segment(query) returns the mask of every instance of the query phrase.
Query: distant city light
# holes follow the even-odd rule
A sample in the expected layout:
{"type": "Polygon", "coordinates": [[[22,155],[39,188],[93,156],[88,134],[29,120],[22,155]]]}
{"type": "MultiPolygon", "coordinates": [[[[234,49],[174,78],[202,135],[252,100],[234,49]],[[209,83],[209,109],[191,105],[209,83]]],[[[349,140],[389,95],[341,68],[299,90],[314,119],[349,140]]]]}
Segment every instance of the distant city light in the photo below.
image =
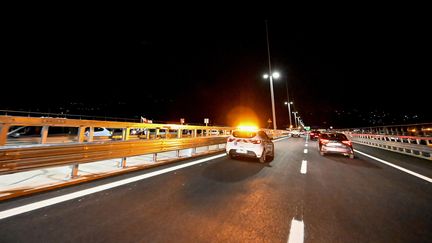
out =
{"type": "Polygon", "coordinates": [[[275,72],[272,74],[273,78],[279,79],[278,78],[280,77],[280,73],[279,72],[275,72]]]}
{"type": "Polygon", "coordinates": [[[263,77],[265,79],[266,79],[270,76],[268,74],[264,74],[263,77]]]}

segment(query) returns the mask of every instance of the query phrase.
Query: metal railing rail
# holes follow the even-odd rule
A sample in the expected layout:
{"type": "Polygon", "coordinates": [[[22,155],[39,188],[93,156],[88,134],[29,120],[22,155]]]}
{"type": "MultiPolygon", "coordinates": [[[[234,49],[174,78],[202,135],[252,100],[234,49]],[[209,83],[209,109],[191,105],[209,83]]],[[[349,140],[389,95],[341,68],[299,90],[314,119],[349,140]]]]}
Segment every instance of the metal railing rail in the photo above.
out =
{"type": "MultiPolygon", "coordinates": [[[[0,116],[0,146],[5,145],[8,139],[9,131],[10,128],[16,126],[42,127],[40,138],[40,143],[42,144],[46,143],[49,129],[51,127],[55,127],[78,128],[77,137],[77,142],[92,142],[93,140],[94,128],[99,127],[122,129],[122,140],[130,140],[130,129],[154,129],[156,130],[154,138],[159,138],[159,130],[171,131],[176,130],[178,135],[173,137],[178,138],[183,137],[182,131],[184,130],[191,131],[191,137],[197,137],[199,131],[205,131],[207,137],[211,135],[210,130],[217,130],[221,131],[221,135],[225,135],[236,128],[232,127],[212,126],[181,125],[177,124],[154,124],[144,123],[122,122],[109,121],[83,120],[62,118],[40,117],[42,118],[34,117],[4,116],[0,116]],[[84,136],[84,131],[88,128],[90,132],[88,137],[84,136]]],[[[147,133],[146,138],[151,139],[150,133],[147,133]]],[[[168,134],[167,139],[169,136],[169,132],[164,133],[168,134]]]]}
{"type": "Polygon", "coordinates": [[[419,123],[415,124],[393,125],[363,127],[351,128],[338,129],[344,131],[350,131],[354,133],[371,134],[383,134],[390,135],[413,136],[432,136],[432,123],[419,123]]]}
{"type": "Polygon", "coordinates": [[[375,147],[409,155],[427,159],[432,161],[432,137],[401,136],[390,135],[368,134],[362,134],[346,132],[352,141],[358,143],[369,146],[375,147]]]}
{"type": "MultiPolygon", "coordinates": [[[[120,167],[125,168],[127,157],[149,154],[153,154],[153,161],[157,161],[157,153],[172,151],[177,151],[177,158],[181,149],[192,148],[195,155],[197,146],[198,147],[222,144],[226,143],[226,135],[230,134],[234,127],[198,126],[171,124],[156,124],[121,122],[105,121],[83,120],[56,118],[19,117],[5,116],[0,116],[0,146],[5,145],[7,140],[8,131],[11,126],[37,126],[42,127],[41,133],[40,144],[34,145],[8,146],[0,147],[0,174],[6,174],[49,167],[59,166],[72,165],[71,177],[76,177],[78,174],[78,168],[79,164],[99,161],[117,158],[122,158],[120,167]],[[49,127],[78,127],[77,142],[65,144],[64,143],[50,144],[46,144],[49,127]],[[122,128],[121,141],[110,140],[101,142],[93,142],[93,129],[96,127],[115,128],[122,128]],[[130,129],[141,128],[156,129],[156,136],[150,137],[149,131],[146,135],[146,139],[130,140],[130,129]],[[176,139],[157,139],[159,130],[165,130],[167,135],[171,129],[177,131],[176,139]],[[183,130],[187,130],[192,131],[191,138],[184,138],[183,130]],[[217,130],[222,131],[222,134],[215,136],[211,136],[210,130],[217,130]],[[84,136],[84,128],[90,128],[90,132],[88,137],[84,136]],[[197,130],[206,131],[206,136],[198,136],[197,130]]],[[[267,133],[275,138],[282,136],[285,131],[265,129],[267,133]]]]}
{"type": "MultiPolygon", "coordinates": [[[[99,161],[118,158],[123,158],[147,154],[156,154],[161,152],[176,151],[183,149],[201,147],[226,143],[226,137],[202,137],[200,138],[190,138],[174,139],[152,140],[130,141],[112,141],[100,143],[83,143],[59,145],[27,146],[0,148],[0,174],[7,174],[50,167],[73,165],[99,161]]],[[[121,167],[126,167],[126,158],[121,164],[121,167]]]]}

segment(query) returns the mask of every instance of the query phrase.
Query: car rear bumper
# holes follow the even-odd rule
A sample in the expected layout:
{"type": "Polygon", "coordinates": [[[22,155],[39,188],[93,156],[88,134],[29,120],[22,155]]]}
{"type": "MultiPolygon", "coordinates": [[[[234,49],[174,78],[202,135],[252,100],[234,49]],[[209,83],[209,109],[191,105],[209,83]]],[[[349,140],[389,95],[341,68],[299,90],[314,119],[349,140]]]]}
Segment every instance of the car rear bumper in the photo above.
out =
{"type": "Polygon", "coordinates": [[[321,148],[321,151],[327,153],[340,153],[349,154],[353,154],[353,150],[349,147],[337,146],[339,147],[333,146],[324,146],[324,144],[321,148]]]}
{"type": "Polygon", "coordinates": [[[247,149],[246,153],[238,153],[236,149],[229,149],[231,150],[227,151],[227,154],[236,156],[245,157],[256,158],[260,158],[261,156],[261,154],[259,155],[256,154],[256,152],[248,150],[247,149]]]}

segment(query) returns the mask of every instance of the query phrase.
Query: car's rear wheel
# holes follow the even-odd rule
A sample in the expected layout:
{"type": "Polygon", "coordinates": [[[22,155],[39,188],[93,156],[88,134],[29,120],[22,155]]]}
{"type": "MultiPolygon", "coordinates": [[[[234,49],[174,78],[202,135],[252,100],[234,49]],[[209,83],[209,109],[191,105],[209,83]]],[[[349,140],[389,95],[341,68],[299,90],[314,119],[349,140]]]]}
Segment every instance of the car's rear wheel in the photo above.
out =
{"type": "Polygon", "coordinates": [[[274,160],[274,154],[267,156],[267,162],[270,162],[274,160]]]}
{"type": "Polygon", "coordinates": [[[272,151],[271,155],[267,156],[267,161],[269,162],[273,161],[274,157],[274,144],[272,147],[272,151]]]}
{"type": "Polygon", "coordinates": [[[262,163],[265,163],[267,158],[266,153],[266,151],[264,150],[259,160],[261,164],[262,163]]]}

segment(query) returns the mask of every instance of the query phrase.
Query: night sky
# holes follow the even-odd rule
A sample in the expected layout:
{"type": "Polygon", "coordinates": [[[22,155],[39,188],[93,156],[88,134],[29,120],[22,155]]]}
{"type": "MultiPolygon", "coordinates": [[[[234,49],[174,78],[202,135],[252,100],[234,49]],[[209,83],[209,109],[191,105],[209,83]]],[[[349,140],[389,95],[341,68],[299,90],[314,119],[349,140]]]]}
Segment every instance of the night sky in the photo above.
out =
{"type": "MultiPolygon", "coordinates": [[[[75,19],[57,21],[49,19],[34,21],[23,21],[4,30],[3,58],[6,62],[0,101],[0,109],[63,113],[99,116],[136,118],[141,116],[158,121],[177,121],[184,117],[188,123],[203,123],[203,118],[208,117],[213,125],[235,125],[241,117],[253,118],[263,127],[267,126],[267,119],[271,117],[271,103],[269,82],[261,77],[268,69],[265,23],[264,19],[219,21],[173,19],[164,21],[135,19],[108,23],[100,19],[85,21],[75,19]]],[[[287,107],[282,103],[287,100],[286,81],[293,104],[306,124],[315,127],[353,127],[389,124],[406,124],[432,121],[430,64],[431,54],[430,26],[421,18],[384,18],[372,21],[366,17],[347,20],[335,19],[304,20],[272,19],[268,21],[272,68],[282,73],[282,78],[274,82],[276,112],[278,127],[286,127],[288,123],[287,107]]]]}

